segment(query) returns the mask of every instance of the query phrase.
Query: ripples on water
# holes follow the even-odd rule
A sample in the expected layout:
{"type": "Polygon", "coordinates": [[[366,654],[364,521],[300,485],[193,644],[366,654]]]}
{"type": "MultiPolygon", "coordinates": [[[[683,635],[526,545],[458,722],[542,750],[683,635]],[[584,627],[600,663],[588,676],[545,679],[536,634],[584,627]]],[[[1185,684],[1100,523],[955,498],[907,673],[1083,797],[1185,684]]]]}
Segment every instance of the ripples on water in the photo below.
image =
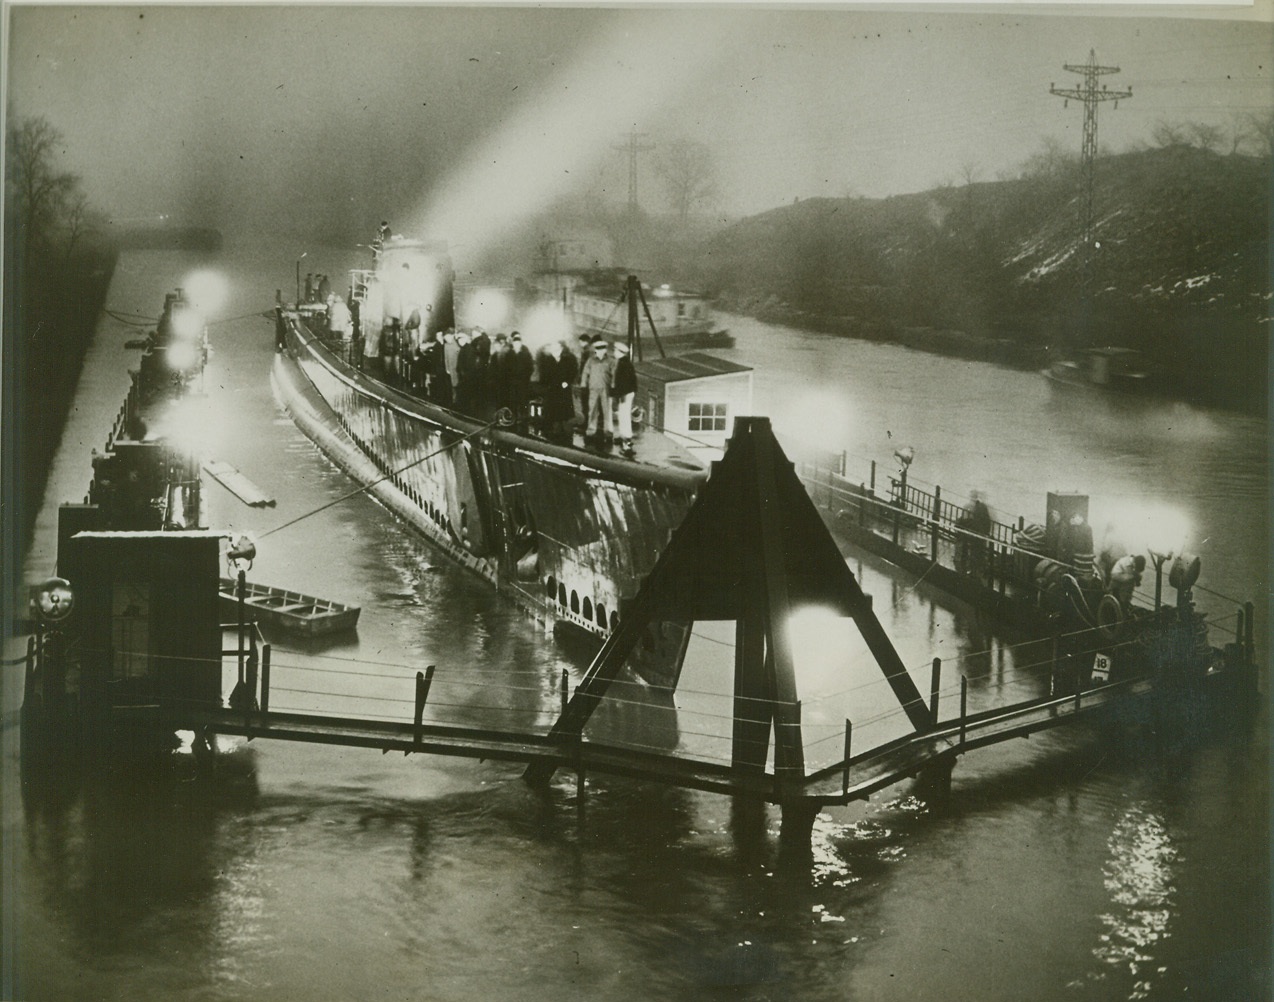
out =
{"type": "Polygon", "coordinates": [[[1163,820],[1144,804],[1131,805],[1119,820],[1109,839],[1110,857],[1103,869],[1106,887],[1115,910],[1099,916],[1106,928],[1093,955],[1112,968],[1126,971],[1134,981],[1129,998],[1138,999],[1149,997],[1157,975],[1165,974],[1167,967],[1157,965],[1157,944],[1169,935],[1175,908],[1173,878],[1178,856],[1163,820]]]}

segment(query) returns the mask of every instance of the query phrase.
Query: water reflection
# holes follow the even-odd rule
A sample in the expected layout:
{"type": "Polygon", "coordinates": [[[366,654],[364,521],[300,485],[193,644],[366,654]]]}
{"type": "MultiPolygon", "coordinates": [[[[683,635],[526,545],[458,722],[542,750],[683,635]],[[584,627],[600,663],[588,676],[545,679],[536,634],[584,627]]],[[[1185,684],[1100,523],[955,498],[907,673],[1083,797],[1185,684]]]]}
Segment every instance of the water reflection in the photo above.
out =
{"type": "Polygon", "coordinates": [[[1133,980],[1127,997],[1135,1000],[1148,997],[1166,968],[1157,964],[1161,943],[1170,936],[1175,911],[1177,850],[1162,818],[1145,803],[1130,806],[1119,819],[1108,841],[1110,856],[1103,868],[1104,885],[1110,896],[1110,910],[1099,916],[1105,930],[1100,937],[1101,944],[1092,951],[1097,959],[1113,971],[1126,972],[1133,980]]]}
{"type": "Polygon", "coordinates": [[[74,785],[28,782],[23,786],[27,850],[33,864],[28,871],[39,882],[41,895],[49,909],[80,940],[96,952],[145,950],[151,924],[178,916],[189,928],[193,942],[220,942],[227,917],[223,905],[244,900],[240,893],[227,896],[223,878],[228,869],[222,827],[227,815],[251,805],[256,795],[253,783],[240,780],[216,785],[175,782],[172,776],[137,774],[126,776],[94,776],[74,785]]]}

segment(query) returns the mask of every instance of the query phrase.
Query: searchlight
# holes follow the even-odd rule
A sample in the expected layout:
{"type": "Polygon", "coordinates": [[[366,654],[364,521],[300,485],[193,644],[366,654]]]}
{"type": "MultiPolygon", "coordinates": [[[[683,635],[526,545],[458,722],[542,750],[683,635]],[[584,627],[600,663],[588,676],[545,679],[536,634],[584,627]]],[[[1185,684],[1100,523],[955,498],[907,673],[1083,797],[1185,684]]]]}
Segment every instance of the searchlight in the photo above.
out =
{"type": "Polygon", "coordinates": [[[29,608],[35,618],[42,623],[59,623],[68,618],[74,607],[74,593],[69,582],[57,576],[32,587],[29,608]]]}

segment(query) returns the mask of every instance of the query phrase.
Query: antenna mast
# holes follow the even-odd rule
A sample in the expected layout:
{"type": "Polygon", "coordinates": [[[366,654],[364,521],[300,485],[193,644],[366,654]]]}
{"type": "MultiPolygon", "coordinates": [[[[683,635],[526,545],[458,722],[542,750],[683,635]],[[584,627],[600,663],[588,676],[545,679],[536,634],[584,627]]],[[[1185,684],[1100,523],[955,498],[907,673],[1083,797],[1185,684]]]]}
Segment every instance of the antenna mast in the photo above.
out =
{"type": "Polygon", "coordinates": [[[637,159],[638,153],[653,150],[655,146],[639,144],[639,140],[645,137],[649,134],[639,133],[634,130],[629,134],[627,143],[613,148],[619,151],[627,152],[629,159],[629,180],[628,211],[630,215],[636,215],[639,210],[638,201],[637,168],[637,159]]]}

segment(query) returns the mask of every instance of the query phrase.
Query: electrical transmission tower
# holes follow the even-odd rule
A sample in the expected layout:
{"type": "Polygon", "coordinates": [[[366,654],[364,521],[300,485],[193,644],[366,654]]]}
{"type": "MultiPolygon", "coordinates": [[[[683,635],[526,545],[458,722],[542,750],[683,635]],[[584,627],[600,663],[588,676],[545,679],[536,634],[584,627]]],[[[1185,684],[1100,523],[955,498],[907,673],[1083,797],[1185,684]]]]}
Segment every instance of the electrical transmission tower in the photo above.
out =
{"type": "Polygon", "coordinates": [[[630,215],[636,215],[638,211],[637,158],[639,152],[646,152],[654,149],[654,145],[643,145],[638,141],[648,135],[634,131],[630,132],[626,145],[613,147],[618,151],[627,152],[629,157],[629,183],[628,210],[630,215]]]}
{"type": "Polygon", "coordinates": [[[1095,50],[1090,50],[1088,63],[1080,65],[1064,64],[1065,71],[1083,75],[1082,86],[1071,88],[1059,88],[1050,83],[1050,94],[1066,99],[1065,106],[1073,99],[1083,102],[1085,111],[1082,153],[1082,167],[1083,189],[1080,208],[1083,249],[1081,288],[1085,300],[1091,292],[1092,280],[1092,254],[1095,242],[1094,201],[1095,162],[1097,151],[1097,111],[1099,104],[1105,101],[1114,101],[1117,109],[1119,99],[1132,97],[1131,87],[1125,91],[1110,91],[1105,84],[1098,86],[1098,77],[1120,72],[1119,67],[1101,66],[1096,63],[1095,50]]]}

